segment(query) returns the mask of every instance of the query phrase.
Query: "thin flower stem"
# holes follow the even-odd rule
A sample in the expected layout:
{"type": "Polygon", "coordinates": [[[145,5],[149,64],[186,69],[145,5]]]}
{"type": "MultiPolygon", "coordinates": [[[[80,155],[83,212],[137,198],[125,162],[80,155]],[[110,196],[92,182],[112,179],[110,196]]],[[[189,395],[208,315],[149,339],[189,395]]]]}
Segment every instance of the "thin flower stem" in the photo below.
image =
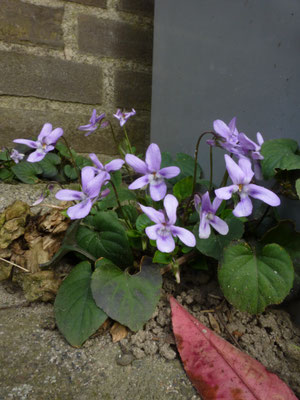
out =
{"type": "Polygon", "coordinates": [[[199,146],[202,138],[204,136],[207,134],[211,134],[215,136],[216,136],[215,132],[211,131],[205,131],[207,132],[203,132],[199,137],[196,144],[194,156],[195,159],[194,168],[193,184],[192,195],[196,194],[195,193],[195,190],[197,174],[197,162],[199,146]]]}
{"type": "Polygon", "coordinates": [[[113,188],[116,198],[118,205],[122,213],[124,220],[126,224],[129,229],[132,229],[131,223],[128,220],[125,214],[124,213],[123,209],[120,202],[116,188],[113,182],[111,180],[110,182],[113,188]]]}
{"type": "Polygon", "coordinates": [[[260,225],[268,213],[271,207],[272,206],[268,205],[267,206],[263,214],[259,220],[258,221],[255,227],[255,232],[257,229],[260,225]]]}
{"type": "Polygon", "coordinates": [[[125,136],[127,143],[128,146],[131,154],[133,154],[133,153],[130,141],[129,140],[125,126],[123,126],[123,128],[125,136]]]}
{"type": "Polygon", "coordinates": [[[29,270],[19,265],[5,259],[1,257],[0,256],[0,260],[5,262],[22,270],[26,272],[30,272],[29,270]]]}
{"type": "Polygon", "coordinates": [[[209,192],[211,191],[213,178],[213,148],[214,147],[210,146],[210,175],[209,188],[209,192]]]}
{"type": "Polygon", "coordinates": [[[74,158],[70,147],[65,137],[63,136],[60,137],[64,140],[64,141],[68,149],[71,159],[74,169],[75,168],[78,180],[81,185],[81,183],[80,172],[77,166],[74,158]]]}
{"type": "MultiPolygon", "coordinates": [[[[196,144],[194,156],[195,160],[194,163],[193,182],[192,191],[192,195],[187,203],[184,213],[183,218],[183,224],[185,225],[187,220],[188,210],[192,201],[194,197],[196,184],[197,174],[197,162],[199,146],[201,141],[202,137],[208,134],[212,134],[214,136],[218,136],[212,131],[204,131],[199,137],[196,144]]],[[[212,179],[212,159],[211,157],[210,171],[211,181],[212,179]]]]}
{"type": "MultiPolygon", "coordinates": [[[[111,121],[108,120],[109,125],[111,129],[111,134],[112,132],[113,139],[117,148],[118,149],[120,154],[123,159],[124,155],[119,149],[118,144],[118,143],[111,121]]],[[[129,175],[131,174],[129,167],[128,168],[127,164],[124,164],[125,168],[126,168],[129,175]]]]}
{"type": "Polygon", "coordinates": [[[114,141],[117,148],[118,148],[118,142],[116,138],[115,134],[111,121],[108,120],[108,121],[111,131],[113,138],[114,141]]]}

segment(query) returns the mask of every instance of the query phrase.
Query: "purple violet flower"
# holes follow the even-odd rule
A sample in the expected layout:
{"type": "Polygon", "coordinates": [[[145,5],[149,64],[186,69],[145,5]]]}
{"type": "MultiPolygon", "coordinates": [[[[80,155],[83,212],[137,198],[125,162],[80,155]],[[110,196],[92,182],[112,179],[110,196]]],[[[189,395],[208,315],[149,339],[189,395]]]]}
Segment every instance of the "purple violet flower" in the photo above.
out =
{"type": "MultiPolygon", "coordinates": [[[[86,217],[89,213],[91,209],[93,204],[97,199],[99,195],[101,188],[103,184],[106,180],[106,174],[99,174],[95,176],[95,172],[93,168],[88,165],[81,170],[82,192],[74,190],[64,189],[61,190],[56,193],[56,198],[60,200],[64,200],[68,201],[75,200],[81,201],[75,205],[68,208],[67,213],[70,219],[80,219],[86,217]]],[[[109,189],[107,189],[102,192],[100,197],[103,198],[109,194],[109,189]]]]}
{"type": "Polygon", "coordinates": [[[245,217],[251,215],[253,206],[249,196],[260,200],[271,206],[279,206],[280,200],[276,194],[266,188],[250,183],[254,175],[254,173],[251,168],[251,163],[249,159],[245,158],[240,158],[237,165],[228,155],[225,155],[226,168],[233,183],[233,185],[217,189],[215,191],[216,196],[221,199],[227,200],[231,198],[233,193],[239,192],[240,200],[234,209],[233,214],[237,217],[245,217]]]}
{"type": "Polygon", "coordinates": [[[132,111],[130,112],[123,112],[119,109],[118,109],[116,114],[114,114],[112,115],[120,121],[120,126],[122,127],[127,121],[130,117],[135,115],[136,113],[136,112],[132,107],[132,111]]]}
{"type": "Polygon", "coordinates": [[[22,153],[20,153],[15,149],[13,149],[10,155],[10,157],[16,164],[20,162],[18,161],[20,161],[26,156],[22,153]]]}
{"type": "Polygon", "coordinates": [[[54,146],[59,138],[63,135],[63,128],[57,128],[52,131],[52,125],[49,123],[45,123],[36,141],[24,139],[19,139],[13,140],[13,142],[23,144],[32,148],[37,149],[32,153],[31,153],[27,159],[28,162],[38,162],[42,160],[48,152],[52,151],[55,147],[54,146]]]}
{"type": "Polygon", "coordinates": [[[196,211],[200,214],[199,237],[202,239],[207,239],[211,233],[211,229],[210,224],[220,235],[227,235],[229,229],[227,223],[217,216],[215,214],[219,207],[222,202],[222,200],[216,197],[212,204],[208,192],[206,192],[201,199],[199,195],[195,195],[194,199],[196,211]]]}
{"type": "Polygon", "coordinates": [[[149,184],[150,186],[150,193],[151,197],[154,201],[158,201],[164,198],[167,191],[167,186],[163,179],[168,179],[172,178],[176,176],[180,173],[180,169],[178,167],[174,166],[167,167],[160,169],[161,163],[161,153],[159,148],[157,144],[153,143],[149,145],[149,146],[146,152],[145,162],[141,160],[137,157],[132,154],[127,154],[125,157],[126,163],[132,167],[136,172],[143,174],[143,176],[137,179],[127,187],[132,190],[139,189],[149,184]]]}
{"type": "Polygon", "coordinates": [[[114,171],[121,169],[125,161],[121,159],[116,159],[111,161],[105,165],[102,164],[94,153],[90,153],[89,156],[93,163],[94,163],[95,167],[92,167],[97,174],[105,172],[108,180],[110,179],[110,175],[109,172],[114,171]]]}
{"type": "Polygon", "coordinates": [[[96,110],[95,108],[92,113],[92,115],[90,119],[90,123],[86,125],[80,126],[79,125],[78,130],[84,131],[88,132],[84,135],[87,136],[88,136],[98,128],[98,127],[103,128],[107,127],[108,126],[108,122],[106,121],[101,121],[106,117],[105,112],[98,116],[97,117],[96,110]]]}
{"type": "Polygon", "coordinates": [[[169,253],[173,251],[175,247],[175,243],[173,237],[178,237],[186,246],[193,247],[197,244],[194,236],[191,232],[184,228],[175,226],[176,220],[176,211],[178,206],[178,202],[175,196],[168,194],[164,199],[164,206],[165,210],[158,211],[151,207],[144,206],[140,204],[142,211],[156,224],[146,228],[145,231],[150,240],[156,240],[157,249],[162,252],[169,253]]]}
{"type": "MultiPolygon", "coordinates": [[[[227,126],[222,120],[216,120],[213,122],[213,126],[216,133],[220,136],[222,140],[219,142],[220,146],[227,150],[227,151],[231,152],[238,142],[238,131],[236,128],[236,117],[234,117],[229,123],[227,126]]],[[[215,145],[216,144],[215,140],[208,140],[207,143],[211,145],[215,145]]]]}

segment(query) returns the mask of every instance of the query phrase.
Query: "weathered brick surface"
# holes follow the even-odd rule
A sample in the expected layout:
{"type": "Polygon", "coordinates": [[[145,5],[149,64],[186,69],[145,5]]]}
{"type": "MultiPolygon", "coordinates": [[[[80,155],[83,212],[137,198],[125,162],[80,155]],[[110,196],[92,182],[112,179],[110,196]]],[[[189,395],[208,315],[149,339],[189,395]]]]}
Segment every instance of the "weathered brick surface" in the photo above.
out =
{"type": "MultiPolygon", "coordinates": [[[[100,129],[87,137],[84,136],[84,132],[77,130],[78,126],[88,123],[90,116],[83,113],[72,114],[55,111],[17,110],[13,109],[0,108],[0,144],[12,149],[15,145],[12,140],[18,138],[36,138],[45,122],[50,122],[54,128],[61,127],[64,129],[64,134],[72,147],[77,151],[83,153],[95,152],[110,155],[117,154],[117,149],[115,145],[109,128],[100,129]]],[[[149,135],[149,120],[144,121],[140,121],[132,119],[128,121],[127,126],[130,139],[140,152],[145,149],[145,142],[149,135]]],[[[123,132],[118,125],[117,120],[114,120],[115,132],[119,139],[123,138],[123,132]]]]}
{"type": "Polygon", "coordinates": [[[64,46],[61,24],[63,16],[63,8],[51,8],[24,3],[18,0],[0,0],[0,39],[9,42],[17,43],[46,45],[55,48],[63,48],[64,46]]]}
{"type": "Polygon", "coordinates": [[[141,73],[133,71],[117,71],[115,75],[115,103],[119,106],[129,108],[133,107],[140,108],[145,108],[150,110],[151,98],[151,92],[152,78],[151,74],[141,73]]]}
{"type": "Polygon", "coordinates": [[[119,4],[117,5],[117,9],[121,11],[131,12],[136,14],[140,13],[139,14],[148,16],[152,16],[154,12],[154,0],[119,0],[119,4]]]}
{"type": "Polygon", "coordinates": [[[0,94],[6,94],[20,96],[31,96],[57,100],[93,104],[101,104],[102,82],[102,73],[99,67],[62,60],[51,57],[44,57],[0,51],[0,94]]]}
{"type": "Polygon", "coordinates": [[[106,8],[107,6],[107,0],[65,0],[63,1],[69,2],[73,2],[89,6],[99,7],[102,8],[106,8]]]}
{"type": "Polygon", "coordinates": [[[152,57],[152,49],[153,45],[152,32],[131,25],[124,22],[103,19],[87,15],[80,15],[78,19],[78,39],[79,51],[107,57],[131,59],[149,63],[151,63],[152,57]]]}

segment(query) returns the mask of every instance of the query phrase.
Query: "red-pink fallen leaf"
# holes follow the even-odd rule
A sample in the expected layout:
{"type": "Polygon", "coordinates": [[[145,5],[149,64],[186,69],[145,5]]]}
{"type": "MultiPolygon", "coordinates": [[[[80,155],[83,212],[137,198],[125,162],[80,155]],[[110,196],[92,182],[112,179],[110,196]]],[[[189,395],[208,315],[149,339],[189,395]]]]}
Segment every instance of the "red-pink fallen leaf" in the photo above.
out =
{"type": "Polygon", "coordinates": [[[170,301],[172,312],[172,324],[177,346],[187,374],[189,378],[204,400],[298,400],[286,384],[275,375],[267,371],[265,367],[253,358],[242,352],[214,333],[202,324],[190,314],[171,296],[170,301]]]}

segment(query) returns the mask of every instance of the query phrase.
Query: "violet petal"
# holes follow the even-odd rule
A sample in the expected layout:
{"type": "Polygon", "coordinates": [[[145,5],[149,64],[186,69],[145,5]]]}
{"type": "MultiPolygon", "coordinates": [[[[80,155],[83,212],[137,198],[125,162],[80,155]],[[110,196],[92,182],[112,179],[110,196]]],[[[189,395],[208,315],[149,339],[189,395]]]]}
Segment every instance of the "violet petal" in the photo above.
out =
{"type": "Polygon", "coordinates": [[[249,184],[248,187],[248,194],[252,197],[260,200],[271,206],[279,206],[280,204],[280,199],[275,193],[268,189],[264,188],[264,187],[253,184],[249,184]]]}
{"type": "Polygon", "coordinates": [[[57,192],[55,196],[58,200],[72,201],[73,200],[82,200],[82,199],[84,195],[82,192],[75,190],[66,189],[62,189],[57,192]]]}
{"type": "Polygon", "coordinates": [[[34,148],[36,149],[38,146],[37,142],[32,140],[22,139],[16,139],[12,141],[15,143],[23,144],[29,147],[34,148]]]}
{"type": "Polygon", "coordinates": [[[167,236],[160,236],[158,235],[156,242],[157,248],[162,252],[169,253],[173,251],[175,247],[175,243],[173,238],[171,234],[167,236]]]}
{"type": "Polygon", "coordinates": [[[214,216],[214,217],[211,221],[210,219],[210,224],[219,234],[223,235],[227,235],[229,231],[229,227],[228,227],[227,223],[220,218],[216,216],[214,216]]]}
{"type": "Polygon", "coordinates": [[[167,179],[168,179],[178,176],[180,172],[180,168],[175,166],[169,166],[171,167],[166,167],[161,169],[158,171],[160,175],[167,179]]]}
{"type": "Polygon", "coordinates": [[[121,159],[116,159],[111,161],[105,165],[105,168],[107,172],[115,171],[121,169],[125,161],[121,159]]]}
{"type": "Polygon", "coordinates": [[[151,207],[140,205],[142,204],[139,204],[142,210],[148,217],[151,220],[157,224],[160,224],[165,222],[165,218],[163,213],[160,211],[158,211],[151,207]]]}
{"type": "Polygon", "coordinates": [[[248,196],[241,198],[240,202],[237,204],[233,211],[233,214],[237,217],[246,217],[250,215],[251,215],[253,207],[251,200],[248,196]]]}
{"type": "Polygon", "coordinates": [[[239,189],[240,188],[236,185],[231,185],[229,186],[220,188],[215,190],[215,193],[218,198],[221,199],[227,200],[231,198],[233,193],[237,192],[239,189]]]}
{"type": "Polygon", "coordinates": [[[178,201],[174,195],[169,194],[165,196],[164,201],[164,207],[170,224],[173,225],[176,223],[177,216],[176,213],[178,205],[178,201]]]}
{"type": "Polygon", "coordinates": [[[146,174],[148,173],[148,169],[146,163],[137,157],[131,154],[127,154],[125,157],[125,159],[126,163],[130,166],[137,172],[142,174],[146,174]]]}
{"type": "Polygon", "coordinates": [[[145,231],[146,235],[150,238],[149,239],[153,240],[157,240],[158,235],[157,234],[157,230],[159,229],[160,225],[161,224],[156,224],[148,227],[146,227],[145,231]]]}
{"type": "Polygon", "coordinates": [[[67,213],[71,220],[72,219],[80,219],[84,218],[88,215],[90,211],[92,206],[92,201],[89,199],[87,199],[73,206],[68,208],[67,213]]]}
{"type": "Polygon", "coordinates": [[[150,144],[146,152],[146,155],[145,160],[148,167],[149,171],[153,172],[155,171],[159,171],[161,163],[161,153],[158,145],[154,143],[150,144]]]}
{"type": "Polygon", "coordinates": [[[141,177],[132,182],[128,187],[128,189],[133,190],[139,189],[145,186],[149,183],[149,179],[147,175],[145,175],[141,177]]]}
{"type": "Polygon", "coordinates": [[[232,158],[226,154],[225,155],[225,161],[227,170],[230,177],[233,183],[238,184],[244,183],[245,175],[244,173],[238,164],[236,164],[232,158]]]}
{"type": "Polygon", "coordinates": [[[171,231],[173,235],[178,237],[186,246],[193,247],[196,245],[196,241],[195,236],[191,232],[186,229],[181,227],[173,226],[171,230],[171,231]]]}
{"type": "Polygon", "coordinates": [[[38,162],[42,160],[46,155],[46,152],[39,149],[37,149],[37,150],[30,154],[27,159],[28,162],[38,162]]]}
{"type": "Polygon", "coordinates": [[[167,187],[164,181],[162,181],[159,185],[150,184],[150,195],[153,200],[156,201],[162,200],[165,196],[167,191],[167,187]]]}

